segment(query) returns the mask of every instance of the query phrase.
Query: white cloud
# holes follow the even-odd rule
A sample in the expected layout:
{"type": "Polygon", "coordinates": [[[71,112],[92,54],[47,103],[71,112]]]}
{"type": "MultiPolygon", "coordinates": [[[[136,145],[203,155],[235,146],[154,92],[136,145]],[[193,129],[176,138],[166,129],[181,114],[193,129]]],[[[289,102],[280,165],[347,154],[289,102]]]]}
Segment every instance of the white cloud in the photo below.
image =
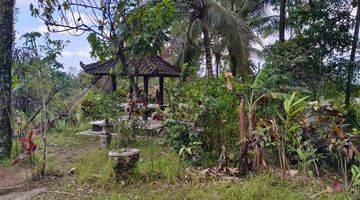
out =
{"type": "Polygon", "coordinates": [[[38,27],[34,29],[36,30],[33,30],[39,32],[43,34],[43,33],[48,32],[47,26],[45,25],[41,25],[38,27]]]}
{"type": "Polygon", "coordinates": [[[78,50],[64,51],[62,52],[62,56],[66,58],[79,57],[83,57],[87,58],[90,57],[90,49],[86,48],[82,50],[78,50]]]}
{"type": "Polygon", "coordinates": [[[81,51],[64,51],[63,53],[62,51],[62,56],[65,57],[71,57],[75,56],[80,57],[78,56],[83,57],[89,57],[89,52],[81,51]]]}

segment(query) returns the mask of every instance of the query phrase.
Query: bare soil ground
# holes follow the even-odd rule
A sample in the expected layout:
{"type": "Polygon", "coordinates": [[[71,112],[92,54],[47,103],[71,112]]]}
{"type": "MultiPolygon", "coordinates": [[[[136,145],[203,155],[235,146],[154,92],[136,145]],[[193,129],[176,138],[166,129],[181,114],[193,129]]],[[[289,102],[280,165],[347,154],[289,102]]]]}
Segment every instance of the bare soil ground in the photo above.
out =
{"type": "MultiPolygon", "coordinates": [[[[61,184],[64,181],[65,175],[70,168],[72,162],[78,157],[94,148],[97,148],[97,138],[80,138],[75,141],[73,136],[69,138],[61,138],[61,141],[51,142],[48,146],[48,159],[51,160],[56,161],[56,170],[52,169],[44,179],[40,180],[36,177],[34,170],[29,166],[25,164],[21,164],[17,166],[4,166],[0,165],[0,200],[5,199],[30,199],[46,191],[51,192],[51,188],[55,188],[53,186],[61,184]]],[[[37,150],[39,154],[42,150],[41,148],[37,150]]]]}
{"type": "Polygon", "coordinates": [[[19,185],[24,184],[27,178],[26,176],[26,172],[22,169],[17,168],[13,168],[5,167],[0,165],[0,175],[1,179],[0,184],[0,188],[11,187],[13,187],[19,185]]]}

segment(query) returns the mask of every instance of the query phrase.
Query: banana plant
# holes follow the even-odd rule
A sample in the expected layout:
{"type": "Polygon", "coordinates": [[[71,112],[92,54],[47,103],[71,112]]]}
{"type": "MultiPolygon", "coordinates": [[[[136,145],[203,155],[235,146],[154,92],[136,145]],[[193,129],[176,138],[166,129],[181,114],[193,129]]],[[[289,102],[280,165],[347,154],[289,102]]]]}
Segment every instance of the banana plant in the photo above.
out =
{"type": "MultiPolygon", "coordinates": [[[[270,64],[264,65],[255,78],[254,82],[248,85],[248,89],[243,91],[242,94],[243,97],[240,101],[240,105],[238,109],[239,121],[239,126],[241,134],[240,142],[242,146],[240,150],[241,154],[239,154],[246,157],[238,159],[248,160],[247,156],[248,156],[250,151],[254,149],[255,153],[253,159],[253,164],[256,163],[254,168],[258,169],[260,162],[258,161],[263,161],[263,153],[265,149],[264,145],[262,145],[263,137],[256,133],[253,129],[253,114],[256,109],[259,102],[264,98],[271,96],[271,91],[267,89],[266,85],[276,79],[277,74],[273,72],[274,72],[270,64]],[[245,133],[244,129],[244,110],[248,111],[247,112],[247,133],[245,133]],[[247,109],[242,109],[245,107],[247,109]]],[[[261,164],[265,165],[265,161],[261,164]]],[[[245,170],[247,173],[247,166],[245,170]]],[[[232,88],[231,86],[227,88],[232,88]]]]}
{"type": "Polygon", "coordinates": [[[249,92],[243,92],[244,99],[247,107],[248,113],[248,131],[250,135],[253,130],[252,121],[252,117],[253,113],[256,108],[257,105],[260,100],[266,97],[270,97],[276,99],[281,99],[279,100],[285,99],[289,97],[289,95],[284,93],[279,92],[275,92],[270,89],[268,89],[267,85],[274,85],[275,82],[280,79],[284,79],[288,78],[280,74],[276,73],[276,71],[272,66],[271,64],[265,64],[259,72],[255,78],[253,83],[249,85],[249,92]]]}

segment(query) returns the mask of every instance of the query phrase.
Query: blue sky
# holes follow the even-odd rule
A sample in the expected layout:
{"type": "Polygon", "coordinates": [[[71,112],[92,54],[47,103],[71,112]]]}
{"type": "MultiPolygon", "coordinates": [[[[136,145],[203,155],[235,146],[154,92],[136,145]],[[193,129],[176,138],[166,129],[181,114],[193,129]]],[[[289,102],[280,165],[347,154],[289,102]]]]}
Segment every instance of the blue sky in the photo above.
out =
{"type": "MultiPolygon", "coordinates": [[[[79,72],[81,69],[78,63],[81,61],[85,63],[93,62],[93,60],[90,56],[90,47],[86,39],[86,36],[81,36],[77,37],[70,35],[66,33],[51,33],[51,38],[54,39],[69,40],[70,44],[65,48],[62,54],[62,57],[58,59],[64,66],[64,71],[75,73],[79,72]]],[[[27,32],[36,31],[42,33],[47,32],[47,29],[44,23],[40,19],[32,17],[30,11],[29,4],[34,1],[30,0],[16,0],[16,7],[18,10],[17,19],[15,23],[16,37],[16,41],[19,45],[23,42],[18,40],[20,36],[27,32]]]]}

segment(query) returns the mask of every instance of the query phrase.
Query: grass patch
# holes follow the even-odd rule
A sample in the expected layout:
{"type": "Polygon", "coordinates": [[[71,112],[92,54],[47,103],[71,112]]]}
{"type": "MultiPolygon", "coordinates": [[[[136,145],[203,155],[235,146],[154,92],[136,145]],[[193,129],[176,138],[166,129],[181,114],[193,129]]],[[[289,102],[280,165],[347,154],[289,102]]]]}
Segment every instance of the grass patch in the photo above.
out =
{"type": "MultiPolygon", "coordinates": [[[[188,183],[190,184],[181,183],[174,185],[168,185],[164,184],[160,185],[144,185],[139,188],[129,189],[126,194],[126,199],[152,199],[165,200],[170,199],[174,200],[181,199],[189,199],[226,200],[230,199],[249,200],[272,200],[276,199],[291,200],[305,200],[313,196],[317,199],[348,199],[346,193],[328,194],[323,192],[320,196],[315,194],[321,192],[321,188],[316,184],[304,185],[299,182],[284,182],[279,179],[280,178],[270,174],[264,174],[254,177],[248,178],[240,182],[228,181],[206,181],[199,183],[188,183]]],[[[120,194],[114,194],[109,198],[115,200],[124,199],[124,193],[120,194]]]]}
{"type": "MultiPolygon", "coordinates": [[[[114,179],[115,175],[112,168],[115,162],[108,157],[108,149],[101,150],[97,148],[97,144],[89,144],[94,139],[86,137],[78,137],[73,134],[75,129],[67,129],[65,133],[53,133],[48,134],[49,152],[53,151],[52,141],[57,146],[68,152],[72,149],[83,149],[81,154],[77,154],[76,160],[63,162],[57,154],[49,154],[48,167],[50,171],[59,168],[68,169],[76,166],[75,174],[72,176],[66,176],[59,182],[54,185],[54,190],[59,190],[69,194],[62,194],[64,198],[95,199],[173,199],[238,199],[242,200],[263,199],[293,199],[298,200],[313,197],[316,199],[357,199],[356,195],[345,192],[332,194],[323,192],[326,186],[318,181],[312,181],[306,182],[294,180],[290,181],[281,181],[279,177],[269,173],[247,178],[241,181],[224,181],[206,180],[196,175],[189,175],[186,169],[189,165],[184,161],[166,145],[161,143],[158,139],[150,138],[139,138],[131,144],[131,148],[140,148],[140,158],[133,174],[130,179],[126,180],[126,184],[119,183],[114,179]]],[[[42,199],[58,199],[61,194],[45,193],[42,199]]],[[[120,145],[115,141],[111,149],[120,149],[125,147],[120,145]]]]}
{"type": "Polygon", "coordinates": [[[140,149],[140,159],[137,166],[135,170],[134,181],[137,182],[150,182],[160,180],[165,180],[170,184],[174,184],[181,179],[182,175],[186,169],[187,165],[184,161],[180,160],[176,153],[170,151],[169,147],[165,145],[161,144],[155,139],[145,139],[141,141],[137,141],[134,145],[135,147],[140,149]]]}
{"type": "Polygon", "coordinates": [[[81,184],[82,187],[90,187],[96,189],[102,188],[105,189],[110,189],[116,187],[117,184],[114,178],[114,173],[112,167],[114,164],[113,160],[109,159],[107,150],[93,150],[87,153],[80,159],[76,163],[76,181],[81,184]]]}
{"type": "MultiPolygon", "coordinates": [[[[131,147],[140,149],[140,158],[134,171],[134,174],[129,177],[131,178],[119,183],[115,180],[115,176],[113,168],[116,162],[108,157],[108,150],[95,149],[87,152],[74,162],[76,168],[77,168],[75,176],[76,182],[80,184],[84,188],[90,188],[97,191],[100,189],[111,190],[117,190],[125,182],[129,185],[135,185],[153,182],[156,181],[162,181],[168,184],[174,184],[181,180],[182,176],[187,166],[185,162],[181,161],[175,153],[170,152],[167,146],[159,145],[155,140],[146,139],[137,141],[131,147]]],[[[121,146],[116,148],[120,150],[121,146]]]]}

